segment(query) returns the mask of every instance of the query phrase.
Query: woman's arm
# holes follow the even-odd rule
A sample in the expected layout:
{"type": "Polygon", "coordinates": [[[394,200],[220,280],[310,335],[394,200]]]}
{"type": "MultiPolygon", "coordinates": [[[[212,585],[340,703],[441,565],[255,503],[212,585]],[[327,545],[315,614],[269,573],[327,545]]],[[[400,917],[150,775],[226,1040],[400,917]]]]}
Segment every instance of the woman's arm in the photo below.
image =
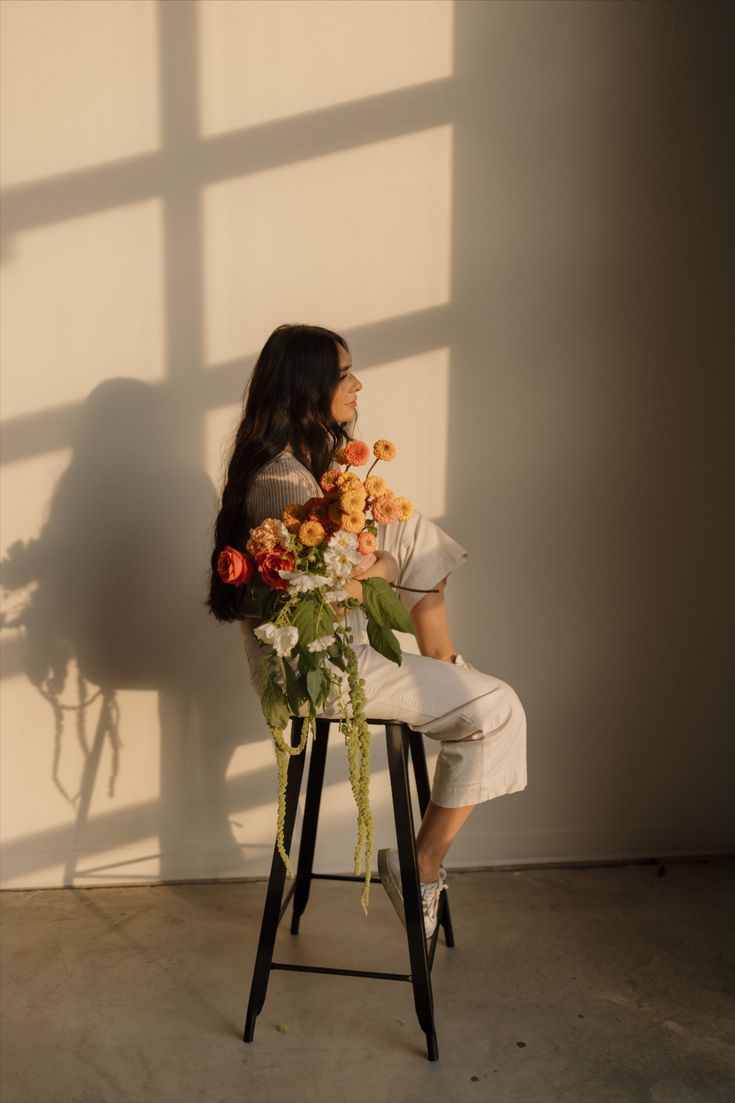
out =
{"type": "Polygon", "coordinates": [[[365,570],[354,569],[352,576],[344,586],[344,589],[362,604],[363,598],[363,588],[359,579],[373,577],[380,577],[391,583],[395,582],[398,576],[398,562],[391,553],[378,550],[375,554],[376,559],[374,563],[365,570]]]}

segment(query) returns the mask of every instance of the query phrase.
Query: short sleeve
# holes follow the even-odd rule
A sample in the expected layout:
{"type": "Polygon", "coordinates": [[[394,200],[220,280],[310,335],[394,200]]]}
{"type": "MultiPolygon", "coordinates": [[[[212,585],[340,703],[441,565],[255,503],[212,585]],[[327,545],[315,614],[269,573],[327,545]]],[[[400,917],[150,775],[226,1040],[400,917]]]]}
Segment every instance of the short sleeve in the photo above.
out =
{"type": "Polygon", "coordinates": [[[397,585],[413,588],[409,590],[395,590],[403,605],[410,610],[425,594],[412,592],[412,589],[431,590],[458,566],[469,558],[469,553],[436,523],[415,509],[412,517],[406,522],[393,522],[385,526],[379,526],[378,545],[380,549],[388,551],[396,558],[399,568],[397,585]]]}

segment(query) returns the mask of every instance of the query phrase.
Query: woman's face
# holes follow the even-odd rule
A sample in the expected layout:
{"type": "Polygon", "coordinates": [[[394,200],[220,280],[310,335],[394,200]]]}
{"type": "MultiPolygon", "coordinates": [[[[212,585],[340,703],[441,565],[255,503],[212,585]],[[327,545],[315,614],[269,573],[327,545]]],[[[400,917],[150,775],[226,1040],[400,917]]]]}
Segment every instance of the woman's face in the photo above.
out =
{"type": "Polygon", "coordinates": [[[337,423],[351,422],[355,416],[357,405],[357,393],[363,386],[351,371],[352,361],[351,355],[341,345],[337,343],[340,365],[340,380],[335,389],[332,400],[331,413],[337,423]]]}

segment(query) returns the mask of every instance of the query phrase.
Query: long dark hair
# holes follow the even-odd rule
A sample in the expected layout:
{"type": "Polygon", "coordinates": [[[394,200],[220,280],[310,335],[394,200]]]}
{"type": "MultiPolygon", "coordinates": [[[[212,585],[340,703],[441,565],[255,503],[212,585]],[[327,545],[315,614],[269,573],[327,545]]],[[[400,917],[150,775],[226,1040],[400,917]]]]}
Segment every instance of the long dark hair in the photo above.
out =
{"type": "Polygon", "coordinates": [[[296,458],[318,479],[330,467],[335,451],[351,438],[331,412],[332,398],[340,377],[338,343],[349,352],[346,340],[339,334],[323,327],[299,324],[283,324],[274,330],[261,350],[246,389],[243,415],[237,431],[229,464],[219,512],[214,528],[209,599],[204,603],[219,621],[242,619],[238,608],[239,588],[222,582],[216,568],[219,554],[227,544],[243,550],[250,527],[246,511],[246,498],[251,484],[258,471],[290,443],[296,458]]]}

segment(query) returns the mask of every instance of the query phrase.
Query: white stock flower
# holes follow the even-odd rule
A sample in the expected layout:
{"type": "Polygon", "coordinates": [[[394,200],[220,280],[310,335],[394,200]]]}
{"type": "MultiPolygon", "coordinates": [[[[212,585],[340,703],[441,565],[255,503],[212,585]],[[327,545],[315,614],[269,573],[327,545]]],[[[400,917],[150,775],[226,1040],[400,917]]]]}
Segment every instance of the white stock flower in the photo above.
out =
{"type": "Polygon", "coordinates": [[[325,594],[325,600],[328,602],[339,602],[348,600],[351,595],[345,589],[329,590],[325,594]]]}
{"type": "Polygon", "coordinates": [[[283,657],[290,655],[297,643],[299,636],[298,629],[293,626],[279,628],[270,622],[268,622],[254,629],[254,635],[263,642],[272,646],[278,656],[283,657]]]}
{"type": "Polygon", "coordinates": [[[335,641],[335,635],[326,635],[313,641],[307,645],[307,650],[311,652],[326,651],[328,647],[332,645],[335,641]]]}
{"type": "Polygon", "coordinates": [[[278,573],[282,578],[287,578],[289,581],[288,589],[289,593],[301,593],[315,590],[324,586],[329,585],[330,579],[325,576],[300,572],[293,572],[285,570],[279,570],[278,573]]]}
{"type": "Polygon", "coordinates": [[[283,546],[287,548],[290,546],[289,539],[289,533],[282,521],[277,522],[278,527],[277,531],[279,536],[280,542],[283,546]]]}

